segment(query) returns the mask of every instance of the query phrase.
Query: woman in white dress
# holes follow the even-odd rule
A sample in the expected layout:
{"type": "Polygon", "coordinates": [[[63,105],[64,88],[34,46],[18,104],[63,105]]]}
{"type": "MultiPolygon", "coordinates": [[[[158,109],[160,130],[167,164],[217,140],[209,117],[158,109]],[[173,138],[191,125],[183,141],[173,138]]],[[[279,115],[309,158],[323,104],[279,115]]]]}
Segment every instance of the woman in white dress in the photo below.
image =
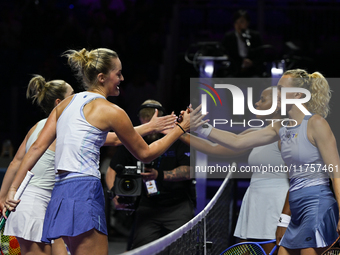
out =
{"type": "MultiPolygon", "coordinates": [[[[16,209],[15,213],[10,214],[6,223],[4,233],[6,235],[15,236],[20,244],[21,254],[34,254],[38,255],[43,254],[49,255],[53,251],[53,255],[59,255],[68,254],[65,245],[61,238],[54,240],[53,245],[41,242],[43,225],[46,209],[50,199],[55,180],[54,165],[55,141],[49,147],[41,158],[31,170],[34,175],[24,192],[21,198],[21,202],[16,209]]],[[[38,75],[30,80],[27,90],[27,97],[32,98],[47,115],[65,98],[73,94],[73,89],[69,84],[62,80],[58,80],[46,81],[42,76],[38,75]]],[[[47,117],[34,125],[28,133],[19,148],[14,158],[10,164],[7,170],[2,183],[0,193],[0,206],[3,211],[4,205],[7,193],[17,171],[24,156],[30,147],[38,137],[46,122],[47,117]]]]}
{"type": "MultiPolygon", "coordinates": [[[[331,92],[328,82],[321,73],[315,72],[310,74],[300,69],[285,71],[278,83],[279,98],[281,102],[281,93],[285,93],[284,98],[289,99],[286,108],[290,121],[284,125],[280,122],[276,122],[260,130],[243,135],[236,135],[230,132],[217,129],[208,124],[199,127],[196,132],[213,141],[234,150],[244,150],[268,144],[281,140],[281,155],[289,171],[290,184],[288,196],[289,202],[289,208],[285,208],[285,215],[279,217],[288,225],[280,243],[279,255],[295,254],[306,255],[319,255],[335,241],[340,233],[339,209],[340,203],[340,174],[338,170],[340,160],[335,137],[328,123],[325,119],[330,111],[329,104],[331,92]],[[331,178],[334,194],[330,190],[329,179],[331,178]],[[295,103],[301,101],[305,103],[295,103]]],[[[191,117],[192,124],[201,123],[202,114],[196,114],[191,117]]]]}
{"type": "MultiPolygon", "coordinates": [[[[281,213],[289,186],[288,177],[288,173],[278,172],[268,172],[263,173],[255,171],[252,175],[250,184],[244,196],[238,218],[234,236],[238,238],[242,241],[265,241],[275,239],[275,235],[278,219],[281,213]]],[[[234,151],[220,145],[198,137],[188,134],[183,134],[181,140],[192,146],[196,149],[206,154],[223,157],[235,157],[249,153],[248,162],[249,166],[258,166],[263,165],[280,166],[285,164],[281,157],[279,141],[266,145],[243,151],[234,151]]],[[[262,91],[260,100],[255,104],[257,110],[267,110],[271,108],[272,104],[272,86],[262,91]]],[[[265,119],[280,119],[281,117],[277,109],[274,113],[268,116],[258,115],[257,118],[265,121],[265,119]]],[[[262,245],[265,251],[269,253],[275,245],[275,242],[262,245]]],[[[251,127],[240,134],[244,134],[258,130],[251,127]]]]}

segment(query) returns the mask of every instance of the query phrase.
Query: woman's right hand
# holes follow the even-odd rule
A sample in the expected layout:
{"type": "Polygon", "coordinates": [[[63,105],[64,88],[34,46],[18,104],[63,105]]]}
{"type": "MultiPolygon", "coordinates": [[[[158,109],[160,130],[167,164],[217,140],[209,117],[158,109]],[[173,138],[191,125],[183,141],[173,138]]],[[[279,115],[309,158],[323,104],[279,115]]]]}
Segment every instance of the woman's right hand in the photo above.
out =
{"type": "Polygon", "coordinates": [[[202,106],[200,104],[197,108],[193,109],[190,105],[187,111],[182,111],[181,114],[183,113],[183,120],[181,123],[182,128],[186,131],[194,131],[200,126],[209,121],[210,120],[201,120],[208,114],[202,114],[201,109],[202,106]]]}
{"type": "Polygon", "coordinates": [[[19,200],[14,200],[14,197],[16,193],[16,190],[10,188],[8,192],[7,196],[2,213],[5,218],[7,218],[6,216],[6,212],[7,210],[11,211],[15,211],[15,209],[19,203],[21,201],[19,200]]]}
{"type": "Polygon", "coordinates": [[[5,202],[6,198],[2,198],[4,197],[0,198],[0,212],[2,212],[4,210],[5,206],[5,202]]]}
{"type": "Polygon", "coordinates": [[[285,227],[283,227],[277,226],[276,235],[276,245],[280,245],[279,244],[287,228],[285,227]]]}

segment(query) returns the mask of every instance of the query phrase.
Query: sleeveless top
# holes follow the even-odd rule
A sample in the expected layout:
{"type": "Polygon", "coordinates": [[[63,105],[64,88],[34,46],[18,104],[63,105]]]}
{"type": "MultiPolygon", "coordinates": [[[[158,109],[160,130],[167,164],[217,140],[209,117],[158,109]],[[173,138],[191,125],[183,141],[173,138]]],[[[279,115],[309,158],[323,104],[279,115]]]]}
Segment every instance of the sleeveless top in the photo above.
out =
{"type": "Polygon", "coordinates": [[[324,164],[323,160],[317,147],[314,146],[309,140],[307,136],[307,125],[311,115],[306,115],[301,124],[294,127],[280,127],[279,133],[281,140],[281,151],[282,157],[286,164],[289,170],[290,183],[290,187],[289,191],[292,191],[307,187],[319,185],[329,185],[329,174],[324,164]]]}
{"type": "MultiPolygon", "coordinates": [[[[53,189],[55,181],[54,162],[55,156],[55,152],[48,149],[45,152],[31,170],[34,175],[30,181],[28,185],[33,185],[39,188],[51,190],[53,189]]],[[[36,141],[47,120],[48,119],[44,119],[39,121],[35,129],[29,138],[26,144],[26,153],[34,142],[36,141]]]]}
{"type": "Polygon", "coordinates": [[[100,130],[86,121],[83,111],[84,106],[93,100],[100,98],[106,99],[104,96],[90,92],[82,92],[74,95],[71,101],[61,114],[57,122],[57,137],[56,144],[55,171],[62,170],[78,174],[83,174],[93,176],[100,179],[101,175],[99,169],[99,164],[100,148],[105,142],[108,132],[100,130]]]}
{"type": "Polygon", "coordinates": [[[281,153],[278,147],[278,142],[276,142],[266,145],[253,148],[248,158],[248,162],[249,166],[256,167],[256,171],[252,171],[253,173],[251,179],[251,185],[262,186],[262,185],[269,186],[285,186],[288,190],[288,175],[287,171],[284,171],[285,162],[282,160],[281,153]],[[270,182],[267,180],[270,179],[270,182]]]}

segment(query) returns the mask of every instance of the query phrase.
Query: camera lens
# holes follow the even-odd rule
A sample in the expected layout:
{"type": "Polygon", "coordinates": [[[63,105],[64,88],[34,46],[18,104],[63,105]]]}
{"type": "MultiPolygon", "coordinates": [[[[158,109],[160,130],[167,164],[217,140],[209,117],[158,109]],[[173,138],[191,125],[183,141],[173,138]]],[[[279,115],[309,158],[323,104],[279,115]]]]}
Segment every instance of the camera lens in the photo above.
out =
{"type": "Polygon", "coordinates": [[[121,184],[122,189],[125,191],[131,191],[135,189],[135,184],[133,180],[129,179],[123,179],[122,183],[121,184]]]}

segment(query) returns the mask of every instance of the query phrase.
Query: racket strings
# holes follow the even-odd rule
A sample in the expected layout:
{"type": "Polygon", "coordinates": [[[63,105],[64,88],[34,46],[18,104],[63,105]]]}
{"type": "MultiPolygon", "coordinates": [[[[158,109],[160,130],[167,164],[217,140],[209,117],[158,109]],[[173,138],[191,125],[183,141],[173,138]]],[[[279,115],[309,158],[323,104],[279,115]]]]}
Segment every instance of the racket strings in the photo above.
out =
{"type": "Polygon", "coordinates": [[[335,255],[340,254],[340,235],[331,246],[331,247],[327,249],[327,250],[322,253],[322,255],[335,255]]]}
{"type": "Polygon", "coordinates": [[[340,248],[335,248],[337,247],[333,248],[332,248],[324,253],[322,254],[325,255],[340,255],[340,248]]]}
{"type": "Polygon", "coordinates": [[[0,232],[0,245],[1,255],[20,255],[21,253],[20,247],[18,242],[16,238],[13,236],[9,236],[3,235],[4,229],[3,227],[0,232]]]}
{"type": "Polygon", "coordinates": [[[223,252],[223,255],[264,255],[263,250],[258,244],[239,244],[239,245],[231,247],[231,248],[223,252]]]}

